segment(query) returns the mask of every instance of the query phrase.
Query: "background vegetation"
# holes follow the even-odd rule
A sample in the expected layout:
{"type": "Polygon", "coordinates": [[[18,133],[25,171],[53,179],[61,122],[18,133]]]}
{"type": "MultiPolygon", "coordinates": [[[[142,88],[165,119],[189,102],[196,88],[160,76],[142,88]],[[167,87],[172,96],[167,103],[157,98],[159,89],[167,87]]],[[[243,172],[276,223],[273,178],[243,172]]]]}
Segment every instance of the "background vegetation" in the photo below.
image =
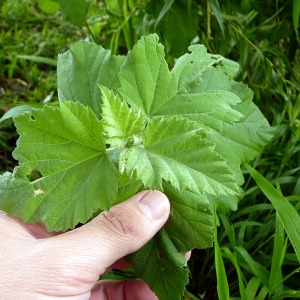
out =
{"type": "MultiPolygon", "coordinates": [[[[237,79],[246,82],[255,92],[254,100],[276,131],[274,138],[252,165],[289,200],[299,213],[300,207],[300,125],[300,64],[299,29],[300,0],[257,1],[245,0],[219,1],[215,0],[171,0],[157,1],[137,0],[75,1],[77,9],[70,10],[65,1],[39,0],[1,0],[0,9],[0,117],[11,108],[22,104],[40,106],[46,103],[55,105],[57,101],[56,84],[56,55],[67,50],[71,44],[81,39],[91,40],[116,53],[127,53],[142,34],[157,32],[166,49],[168,62],[171,66],[176,58],[186,52],[190,43],[203,43],[211,53],[217,53],[239,62],[241,67],[237,79]]],[[[219,245],[228,280],[219,284],[219,297],[217,289],[215,254],[214,249],[195,250],[190,261],[191,281],[187,289],[185,299],[220,299],[220,290],[229,291],[231,299],[279,299],[300,298],[300,264],[275,209],[245,169],[244,198],[240,201],[238,211],[218,215],[217,245],[219,245]]],[[[11,156],[17,137],[11,119],[7,113],[0,123],[0,173],[13,169],[15,162],[11,156]]],[[[20,110],[10,110],[12,116],[20,110]]],[[[299,228],[300,224],[295,222],[295,228],[299,228]]]]}

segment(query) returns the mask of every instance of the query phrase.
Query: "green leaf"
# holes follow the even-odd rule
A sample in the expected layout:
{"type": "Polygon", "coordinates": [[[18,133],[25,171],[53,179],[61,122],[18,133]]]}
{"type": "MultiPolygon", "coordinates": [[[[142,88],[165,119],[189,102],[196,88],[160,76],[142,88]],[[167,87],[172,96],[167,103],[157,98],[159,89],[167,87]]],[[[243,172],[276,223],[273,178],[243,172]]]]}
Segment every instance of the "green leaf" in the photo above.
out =
{"type": "MultiPolygon", "coordinates": [[[[192,52],[179,58],[171,72],[169,70],[164,58],[163,48],[158,44],[156,34],[141,39],[131,52],[120,69],[121,95],[136,110],[142,108],[150,119],[163,116],[172,118],[180,113],[181,117],[197,122],[207,135],[207,139],[216,144],[216,151],[227,160],[227,164],[233,173],[238,184],[242,184],[244,179],[240,167],[241,163],[251,160],[260,153],[264,146],[271,138],[274,132],[259,110],[252,102],[253,94],[251,90],[241,83],[236,82],[232,79],[238,71],[238,64],[218,55],[209,55],[203,46],[195,45],[188,49],[192,52]]],[[[219,197],[217,200],[219,208],[225,208],[236,209],[239,197],[233,196],[219,197]]]]}
{"type": "Polygon", "coordinates": [[[175,0],[165,0],[165,3],[159,15],[156,20],[154,27],[155,30],[157,26],[162,19],[170,9],[173,4],[174,4],[175,0]]]}
{"type": "Polygon", "coordinates": [[[41,110],[35,110],[15,118],[15,124],[20,135],[18,146],[14,152],[15,159],[19,160],[20,167],[15,170],[13,175],[0,180],[0,190],[6,191],[1,199],[1,208],[22,218],[27,222],[35,222],[43,220],[50,230],[61,230],[74,227],[79,222],[85,223],[92,215],[94,211],[111,207],[114,202],[117,190],[118,171],[107,155],[104,143],[101,134],[101,126],[97,118],[91,110],[78,103],[70,102],[64,102],[60,104],[60,109],[46,106],[41,110]],[[40,178],[30,182],[28,177],[34,169],[40,173],[40,178]],[[19,200],[19,184],[24,188],[26,197],[21,197],[22,201],[19,200]],[[15,183],[16,189],[12,188],[15,183]],[[105,181],[105,185],[100,183],[105,181]]]}
{"type": "Polygon", "coordinates": [[[124,154],[123,158],[126,162],[126,170],[130,175],[136,170],[137,177],[141,179],[147,188],[156,189],[162,189],[162,180],[169,182],[179,190],[187,189],[196,193],[201,194],[207,193],[214,195],[222,195],[233,194],[238,190],[235,184],[223,158],[214,151],[214,145],[206,141],[201,130],[198,129],[197,123],[175,117],[166,119],[162,118],[155,118],[149,122],[143,136],[143,146],[136,146],[131,148],[124,154]]]}
{"type": "Polygon", "coordinates": [[[56,13],[60,8],[60,6],[57,0],[38,0],[38,4],[40,9],[47,13],[52,14],[56,13]]]}
{"type": "Polygon", "coordinates": [[[0,176],[0,204],[1,210],[14,214],[20,217],[25,220],[30,218],[31,213],[24,204],[31,198],[34,200],[33,196],[35,195],[34,187],[29,182],[28,178],[19,177],[12,174],[8,172],[6,172],[0,176]],[[22,202],[18,201],[22,198],[22,202]]]}
{"type": "Polygon", "coordinates": [[[179,251],[172,242],[164,228],[162,228],[150,241],[139,250],[126,259],[134,266],[138,277],[145,279],[150,288],[154,291],[160,300],[179,300],[183,298],[184,288],[188,281],[189,273],[186,267],[187,265],[185,257],[185,253],[179,251]]]}
{"type": "Polygon", "coordinates": [[[59,4],[60,4],[62,13],[65,19],[69,22],[76,26],[81,27],[84,25],[85,21],[85,16],[87,8],[87,2],[84,0],[58,0],[59,4]]]}
{"type": "Polygon", "coordinates": [[[169,71],[168,66],[164,58],[164,49],[162,45],[158,43],[158,35],[150,35],[152,36],[142,38],[128,55],[125,62],[121,67],[119,76],[122,87],[120,91],[121,96],[133,107],[137,110],[142,109],[147,115],[151,115],[173,96],[176,91],[176,86],[169,71]]]}
{"type": "Polygon", "coordinates": [[[258,278],[259,278],[262,283],[268,288],[269,288],[269,275],[270,275],[268,271],[264,266],[253,259],[246,249],[241,246],[236,246],[235,249],[238,252],[249,267],[252,273],[258,278]]]}
{"type": "Polygon", "coordinates": [[[118,185],[118,191],[116,203],[120,203],[128,199],[134,195],[142,189],[143,189],[143,185],[141,181],[134,176],[130,177],[125,173],[124,173],[119,176],[118,185]]]}
{"type": "Polygon", "coordinates": [[[203,83],[201,77],[202,73],[210,69],[216,64],[222,62],[222,57],[213,58],[208,54],[203,46],[193,46],[189,48],[192,53],[179,58],[171,73],[164,58],[164,54],[162,46],[157,44],[157,35],[151,35],[140,40],[126,59],[120,70],[120,79],[122,87],[120,93],[127,102],[137,110],[142,108],[147,115],[151,117],[162,116],[178,116],[179,113],[184,117],[197,122],[206,127],[207,130],[213,130],[222,131],[222,128],[232,124],[243,116],[242,114],[232,108],[241,101],[239,97],[230,91],[229,81],[226,75],[220,72],[224,76],[218,82],[215,89],[205,90],[199,88],[203,83]],[[224,91],[223,86],[227,87],[228,92],[224,91]],[[195,88],[200,89],[195,92],[195,88]]]}
{"type": "Polygon", "coordinates": [[[225,58],[221,56],[217,55],[216,57],[220,59],[220,63],[217,64],[216,67],[219,71],[220,70],[228,76],[230,80],[233,79],[239,70],[240,68],[238,63],[229,59],[225,58]]]}
{"type": "MultiPolygon", "coordinates": [[[[211,67],[204,69],[201,73],[201,77],[202,81],[197,85],[193,85],[188,92],[191,94],[198,94],[213,93],[217,90],[220,95],[226,95],[225,91],[232,93],[239,99],[239,102],[231,103],[231,114],[236,116],[231,126],[223,126],[227,123],[220,123],[218,127],[214,127],[208,123],[213,130],[208,131],[207,139],[216,144],[216,151],[222,155],[227,160],[227,164],[235,176],[237,183],[241,185],[244,181],[240,167],[241,163],[246,162],[251,160],[260,153],[265,145],[272,137],[275,131],[270,127],[268,122],[257,107],[252,101],[253,93],[248,87],[241,83],[235,81],[231,79],[237,70],[236,66],[232,65],[233,67],[228,71],[227,65],[231,65],[229,62],[225,61],[218,55],[218,60],[215,68],[211,67]]],[[[224,208],[237,209],[238,198],[234,197],[227,197],[217,198],[218,208],[222,207],[224,208]]],[[[220,113],[221,116],[230,115],[227,108],[226,114],[220,113]]],[[[224,106],[224,101],[222,98],[221,102],[224,106]]],[[[205,114],[206,119],[209,117],[205,114]]]]}
{"type": "Polygon", "coordinates": [[[72,46],[70,50],[58,56],[57,68],[58,86],[58,94],[60,101],[68,100],[71,101],[78,101],[92,109],[98,117],[101,111],[100,107],[101,103],[101,92],[98,86],[100,84],[115,91],[120,85],[118,75],[120,66],[123,62],[125,57],[119,56],[111,56],[110,51],[103,48],[95,44],[81,41],[72,46]]]}
{"type": "Polygon", "coordinates": [[[254,103],[252,102],[251,98],[246,99],[240,104],[236,106],[236,109],[245,116],[239,121],[235,123],[230,127],[224,128],[221,134],[216,133],[208,136],[208,139],[216,144],[216,151],[226,158],[228,165],[235,174],[238,184],[243,184],[244,180],[240,168],[241,163],[248,162],[258,155],[269,140],[270,140],[274,133],[274,129],[269,126],[268,122],[254,103]],[[234,156],[233,153],[233,148],[234,150],[234,156]]]}
{"type": "Polygon", "coordinates": [[[71,23],[76,26],[81,27],[84,25],[85,21],[85,17],[87,9],[87,2],[84,0],[38,0],[39,8],[45,12],[50,14],[54,14],[55,13],[59,10],[61,10],[63,17],[64,15],[65,20],[71,23]]]}
{"type": "Polygon", "coordinates": [[[182,90],[189,93],[191,88],[196,87],[202,82],[201,75],[207,70],[221,62],[221,59],[214,55],[214,57],[207,53],[207,50],[204,45],[192,45],[187,49],[192,53],[187,53],[182,56],[178,58],[172,70],[173,75],[177,83],[177,87],[178,91],[182,90]]]}
{"type": "Polygon", "coordinates": [[[196,248],[200,249],[210,247],[212,246],[213,234],[212,214],[209,206],[209,201],[205,196],[193,193],[185,190],[180,192],[169,184],[164,182],[164,192],[170,200],[172,209],[170,215],[170,217],[165,227],[165,229],[173,243],[179,251],[185,253],[190,250],[196,248]],[[189,199],[189,206],[186,205],[186,199],[189,199]],[[185,232],[189,232],[188,236],[185,232]],[[186,238],[182,239],[183,235],[186,238]]]}
{"type": "Polygon", "coordinates": [[[167,0],[163,1],[151,1],[148,5],[148,10],[150,17],[151,28],[148,29],[148,32],[157,32],[166,48],[167,53],[176,58],[185,53],[192,40],[197,36],[197,15],[198,7],[195,1],[188,1],[180,0],[178,1],[167,0]]]}
{"type": "Polygon", "coordinates": [[[237,121],[243,116],[231,107],[241,101],[237,96],[230,92],[215,90],[197,94],[184,94],[178,95],[164,105],[157,111],[155,112],[155,116],[168,116],[170,117],[178,115],[178,111],[181,111],[181,116],[193,121],[195,121],[207,132],[222,132],[225,126],[227,127],[237,121]]]}
{"type": "Polygon", "coordinates": [[[137,113],[131,108],[129,108],[127,103],[121,100],[119,96],[114,94],[108,89],[102,86],[101,88],[102,92],[102,117],[101,121],[105,138],[106,143],[113,147],[122,148],[126,146],[133,145],[135,141],[140,139],[141,134],[145,127],[146,121],[146,117],[142,111],[140,111],[137,113]]]}
{"type": "Polygon", "coordinates": [[[277,294],[277,295],[273,297],[275,299],[273,300],[284,299],[288,299],[292,298],[299,299],[300,297],[300,291],[298,290],[287,290],[282,292],[277,294]]]}

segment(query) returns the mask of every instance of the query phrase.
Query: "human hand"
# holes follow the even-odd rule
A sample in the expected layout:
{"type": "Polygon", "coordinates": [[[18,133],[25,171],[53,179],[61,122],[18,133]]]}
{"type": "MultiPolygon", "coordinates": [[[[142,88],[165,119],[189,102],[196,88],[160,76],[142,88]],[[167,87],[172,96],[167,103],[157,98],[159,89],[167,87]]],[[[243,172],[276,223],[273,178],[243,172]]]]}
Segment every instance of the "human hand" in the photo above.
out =
{"type": "Polygon", "coordinates": [[[34,224],[26,224],[14,217],[0,211],[0,294],[2,300],[18,299],[42,300],[46,299],[75,300],[83,299],[128,300],[153,300],[158,299],[145,283],[137,280],[119,281],[98,281],[99,276],[114,266],[118,265],[122,257],[137,250],[153,237],[158,230],[162,227],[167,220],[170,210],[170,205],[166,196],[158,191],[144,191],[134,196],[126,201],[111,208],[109,212],[104,212],[90,222],[79,228],[60,234],[49,232],[42,223],[34,224]]]}

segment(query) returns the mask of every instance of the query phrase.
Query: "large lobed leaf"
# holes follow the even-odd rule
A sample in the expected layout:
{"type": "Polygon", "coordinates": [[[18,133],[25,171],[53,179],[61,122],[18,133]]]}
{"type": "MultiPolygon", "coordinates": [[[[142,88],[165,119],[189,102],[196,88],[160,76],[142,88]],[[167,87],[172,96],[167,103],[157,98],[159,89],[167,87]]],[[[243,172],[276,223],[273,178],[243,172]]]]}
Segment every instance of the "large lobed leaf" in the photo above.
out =
{"type": "Polygon", "coordinates": [[[50,230],[62,230],[73,227],[80,222],[85,223],[97,209],[109,209],[112,205],[116,196],[118,171],[107,155],[104,143],[101,134],[101,126],[99,121],[91,110],[79,103],[67,102],[61,102],[60,109],[46,106],[41,110],[35,110],[15,118],[15,124],[20,135],[17,147],[13,154],[19,162],[20,166],[16,168],[13,175],[7,174],[0,180],[1,202],[1,208],[20,217],[27,222],[35,222],[43,220],[50,230]],[[42,177],[31,182],[28,177],[34,171],[38,171],[42,177]]]}
{"type": "Polygon", "coordinates": [[[57,72],[58,94],[60,100],[77,101],[91,108],[96,114],[98,116],[100,112],[101,96],[101,92],[98,85],[100,84],[114,90],[119,87],[118,71],[125,58],[122,56],[111,56],[110,51],[94,44],[82,41],[80,41],[73,46],[70,50],[58,56],[58,68],[57,72]]]}
{"type": "Polygon", "coordinates": [[[187,190],[193,191],[199,195],[207,193],[216,196],[231,194],[235,194],[238,190],[238,188],[233,180],[232,175],[227,166],[225,160],[214,151],[214,145],[206,140],[203,135],[203,130],[199,129],[196,123],[188,120],[173,117],[168,119],[160,118],[155,118],[149,122],[143,136],[143,144],[130,148],[122,157],[125,161],[125,169],[130,175],[133,171],[137,171],[137,177],[142,180],[146,188],[163,190],[162,186],[163,180],[170,183],[180,191],[187,190]]]}
{"type": "Polygon", "coordinates": [[[42,110],[33,110],[15,118],[15,124],[20,136],[14,156],[20,163],[13,174],[5,173],[0,178],[0,208],[22,218],[27,222],[44,221],[49,229],[62,230],[87,221],[97,212],[108,209],[115,204],[123,201],[140,190],[147,188],[163,190],[170,199],[172,209],[168,223],[149,243],[128,258],[135,268],[139,277],[145,280],[161,300],[180,299],[188,280],[188,272],[184,253],[193,248],[203,248],[211,246],[213,236],[212,225],[211,202],[217,200],[219,207],[236,209],[240,188],[244,180],[239,165],[254,158],[273,134],[269,125],[259,110],[252,102],[252,92],[244,85],[232,79],[238,70],[237,64],[218,55],[210,55],[202,45],[194,45],[189,48],[190,52],[179,58],[171,71],[164,58],[164,49],[155,34],[142,38],[127,56],[111,56],[109,51],[91,43],[81,42],[74,45],[71,50],[59,56],[58,65],[58,89],[61,107],[55,108],[46,105],[42,110]],[[34,173],[40,175],[34,179],[34,173]]]}

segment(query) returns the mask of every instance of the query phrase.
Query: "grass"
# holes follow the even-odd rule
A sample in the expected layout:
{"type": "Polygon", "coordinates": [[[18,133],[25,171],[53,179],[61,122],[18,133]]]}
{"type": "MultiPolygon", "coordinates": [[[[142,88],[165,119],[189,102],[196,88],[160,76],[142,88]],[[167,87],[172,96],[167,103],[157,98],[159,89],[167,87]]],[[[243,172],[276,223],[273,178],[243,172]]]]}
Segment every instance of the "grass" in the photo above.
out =
{"type": "MultiPolygon", "coordinates": [[[[65,51],[72,42],[84,36],[84,32],[68,23],[63,21],[61,15],[48,15],[41,13],[35,1],[22,0],[20,1],[3,1],[0,7],[0,17],[1,21],[0,28],[0,63],[0,117],[9,109],[19,104],[23,104],[53,102],[57,101],[56,69],[52,62],[56,60],[57,54],[65,51]],[[21,55],[29,55],[31,59],[24,59],[21,55]],[[43,59],[37,62],[41,58],[47,58],[51,62],[43,59]]],[[[6,170],[12,171],[15,163],[11,155],[11,153],[15,146],[17,135],[11,121],[7,120],[6,122],[0,124],[0,173],[6,170]]]]}
{"type": "Polygon", "coordinates": [[[56,60],[57,54],[66,50],[71,42],[83,36],[82,31],[66,22],[62,22],[62,18],[57,15],[46,15],[41,13],[38,9],[37,4],[33,1],[23,0],[18,2],[12,1],[6,1],[1,5],[0,46],[3,50],[0,54],[0,79],[1,89],[0,108],[4,110],[20,102],[41,102],[50,97],[56,100],[56,68],[47,61],[43,61],[39,63],[31,59],[25,59],[20,56],[25,55],[29,55],[33,58],[45,57],[54,61],[56,60]]]}
{"type": "MultiPolygon", "coordinates": [[[[299,284],[300,280],[299,247],[300,173],[300,50],[294,27],[297,16],[293,6],[295,1],[231,1],[212,8],[195,0],[194,7],[198,6],[197,41],[202,43],[213,53],[219,53],[240,62],[241,68],[238,79],[244,81],[254,90],[256,103],[276,130],[274,138],[259,157],[251,163],[251,168],[245,168],[244,198],[239,202],[239,210],[215,215],[215,247],[204,250],[194,250],[189,265],[192,277],[184,299],[234,299],[251,300],[300,298],[299,284]],[[263,177],[257,175],[252,168],[258,170],[263,177]]],[[[6,0],[0,7],[0,48],[4,50],[0,52],[0,116],[10,108],[22,103],[26,104],[52,102],[57,102],[55,60],[58,53],[65,51],[71,43],[88,36],[106,47],[111,47],[114,52],[125,52],[136,38],[137,33],[145,33],[151,29],[151,6],[147,7],[139,0],[137,6],[130,7],[119,15],[116,6],[113,11],[99,3],[101,12],[95,1],[90,7],[87,20],[89,28],[80,29],[63,20],[59,13],[52,15],[45,14],[40,11],[35,1],[25,0],[20,1],[6,0]],[[147,18],[141,18],[145,6],[148,13],[147,18]]],[[[11,155],[17,136],[10,119],[0,123],[0,172],[13,169],[15,163],[11,155]]],[[[161,7],[163,14],[155,7],[156,17],[166,16],[172,13],[171,1],[161,7]]],[[[175,31],[167,31],[171,36],[164,35],[164,41],[173,41],[175,31]]],[[[166,28],[167,24],[160,20],[158,28],[166,28]]],[[[168,59],[171,60],[172,53],[168,53],[168,59]]],[[[193,1],[187,1],[191,7],[193,1]]],[[[118,273],[117,277],[126,276],[118,273]]],[[[217,1],[206,1],[213,4],[217,1]]]]}

